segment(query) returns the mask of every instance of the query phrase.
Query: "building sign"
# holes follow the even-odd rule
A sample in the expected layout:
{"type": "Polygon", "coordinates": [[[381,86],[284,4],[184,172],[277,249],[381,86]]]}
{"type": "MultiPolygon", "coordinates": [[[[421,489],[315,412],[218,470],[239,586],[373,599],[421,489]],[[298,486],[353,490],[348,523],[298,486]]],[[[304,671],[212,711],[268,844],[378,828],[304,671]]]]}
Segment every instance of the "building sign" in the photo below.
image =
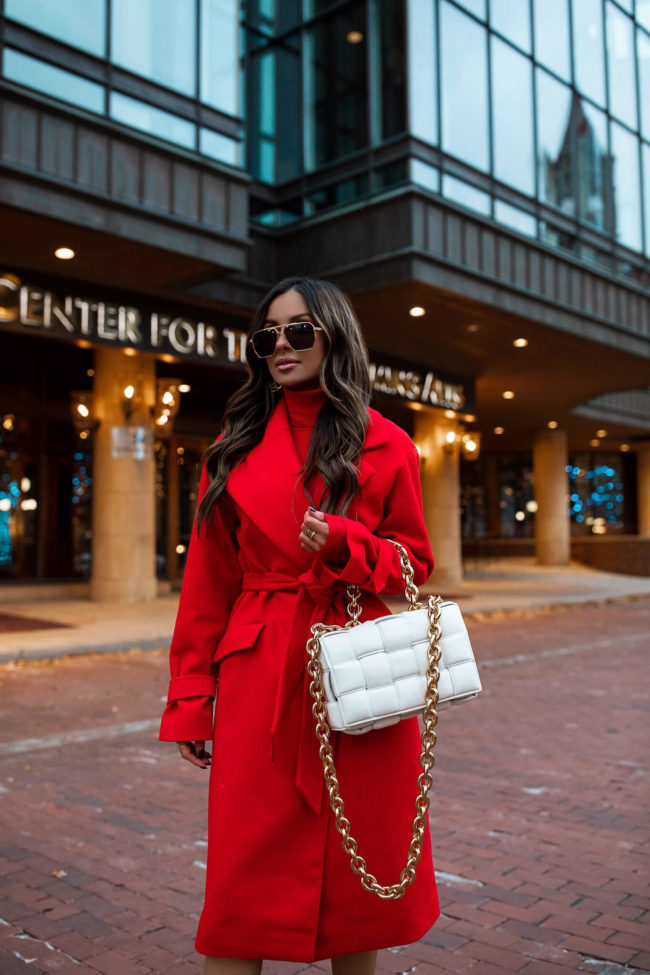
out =
{"type": "MultiPolygon", "coordinates": [[[[0,273],[0,328],[47,335],[64,340],[133,348],[145,352],[172,355],[177,358],[229,366],[246,363],[246,331],[221,327],[201,320],[140,308],[130,304],[90,299],[73,293],[63,294],[22,282],[13,272],[0,273]]],[[[381,361],[371,360],[370,373],[373,391],[403,400],[456,411],[473,411],[473,383],[444,376],[418,364],[382,357],[381,361]]],[[[113,449],[128,449],[114,442],[113,449]]],[[[113,456],[136,456],[132,452],[113,456]]]]}
{"type": "Polygon", "coordinates": [[[151,431],[143,427],[135,426],[114,426],[111,430],[111,454],[114,459],[121,459],[144,460],[151,455],[153,448],[153,437],[151,431]]]}

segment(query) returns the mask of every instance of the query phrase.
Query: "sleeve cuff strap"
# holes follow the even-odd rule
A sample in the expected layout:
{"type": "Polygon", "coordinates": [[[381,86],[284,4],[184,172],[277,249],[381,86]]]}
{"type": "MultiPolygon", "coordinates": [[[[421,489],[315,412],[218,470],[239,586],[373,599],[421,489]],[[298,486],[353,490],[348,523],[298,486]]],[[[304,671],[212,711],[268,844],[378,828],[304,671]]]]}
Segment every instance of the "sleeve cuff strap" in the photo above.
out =
{"type": "Polygon", "coordinates": [[[217,679],[213,676],[190,675],[181,677],[173,678],[170,682],[167,701],[170,703],[180,699],[197,696],[207,696],[214,698],[216,694],[216,687],[217,679]]]}

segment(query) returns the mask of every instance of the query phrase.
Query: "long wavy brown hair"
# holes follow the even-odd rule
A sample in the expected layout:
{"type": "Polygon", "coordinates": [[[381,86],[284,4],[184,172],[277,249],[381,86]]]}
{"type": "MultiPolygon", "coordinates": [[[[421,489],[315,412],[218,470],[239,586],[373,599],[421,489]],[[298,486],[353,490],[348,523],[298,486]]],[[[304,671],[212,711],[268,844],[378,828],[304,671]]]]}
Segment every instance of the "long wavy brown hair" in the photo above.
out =
{"type": "Polygon", "coordinates": [[[367,350],[358,320],[346,295],[331,282],[303,277],[289,277],[279,282],[265,295],[253,315],[247,336],[246,356],[248,379],[228,400],[223,421],[223,436],[206,452],[206,465],[210,483],[197,509],[197,529],[210,520],[229,474],[262,439],[267,424],[281,392],[272,390],[272,382],[266,363],[255,354],[250,343],[251,336],[265,325],[270,304],[279,295],[294,290],[302,296],[315,323],[323,328],[327,346],[320,370],[320,385],[326,396],[326,401],[315,422],[302,474],[305,485],[316,471],[321,475],[326,489],[319,510],[344,515],[359,488],[358,463],[368,423],[368,405],[371,393],[367,350]]]}

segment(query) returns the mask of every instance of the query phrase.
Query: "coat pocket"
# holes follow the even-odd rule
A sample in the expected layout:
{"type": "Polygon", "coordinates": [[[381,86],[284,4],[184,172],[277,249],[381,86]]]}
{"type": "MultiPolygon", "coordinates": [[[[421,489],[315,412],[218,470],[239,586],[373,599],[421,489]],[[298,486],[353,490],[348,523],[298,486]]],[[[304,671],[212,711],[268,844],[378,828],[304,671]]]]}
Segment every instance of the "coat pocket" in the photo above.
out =
{"type": "Polygon", "coordinates": [[[216,663],[232,653],[240,650],[251,649],[254,645],[265,624],[256,622],[252,623],[238,623],[231,627],[230,626],[217,646],[212,662],[216,663]]]}

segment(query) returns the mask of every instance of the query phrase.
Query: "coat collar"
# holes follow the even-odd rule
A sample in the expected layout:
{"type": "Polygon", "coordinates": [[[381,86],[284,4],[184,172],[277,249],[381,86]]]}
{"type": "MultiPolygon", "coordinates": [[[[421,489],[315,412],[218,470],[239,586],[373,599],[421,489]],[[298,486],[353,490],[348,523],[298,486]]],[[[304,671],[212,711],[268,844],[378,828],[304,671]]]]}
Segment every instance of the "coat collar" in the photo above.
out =
{"type": "MultiPolygon", "coordinates": [[[[263,439],[229,475],[227,485],[228,492],[254,523],[290,561],[302,569],[305,563],[305,553],[298,541],[299,530],[307,503],[302,487],[301,466],[294,444],[285,403],[280,399],[267,425],[263,439]]],[[[387,442],[385,423],[380,414],[371,409],[366,437],[362,451],[359,473],[360,487],[364,486],[376,470],[368,456],[377,447],[387,442]]]]}

